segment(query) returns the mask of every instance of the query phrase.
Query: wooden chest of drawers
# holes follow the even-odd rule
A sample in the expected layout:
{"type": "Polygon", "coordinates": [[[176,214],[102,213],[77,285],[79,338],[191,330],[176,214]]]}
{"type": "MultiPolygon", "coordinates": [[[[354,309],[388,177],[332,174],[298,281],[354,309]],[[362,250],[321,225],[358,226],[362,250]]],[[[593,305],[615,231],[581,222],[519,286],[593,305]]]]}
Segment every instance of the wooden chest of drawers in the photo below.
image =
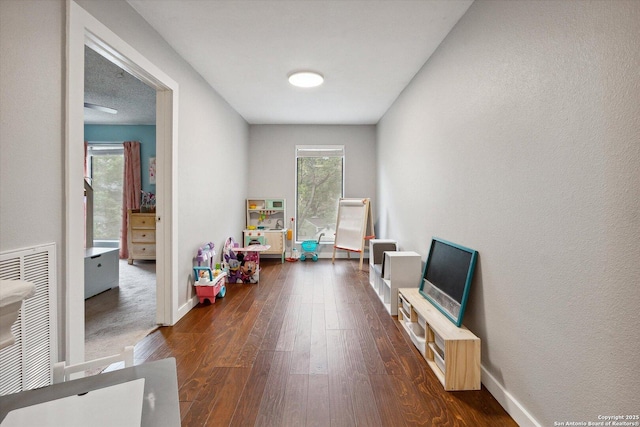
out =
{"type": "Polygon", "coordinates": [[[129,255],[128,258],[128,263],[132,265],[134,260],[156,260],[156,238],[155,213],[142,213],[134,211],[129,211],[128,244],[129,255]]]}

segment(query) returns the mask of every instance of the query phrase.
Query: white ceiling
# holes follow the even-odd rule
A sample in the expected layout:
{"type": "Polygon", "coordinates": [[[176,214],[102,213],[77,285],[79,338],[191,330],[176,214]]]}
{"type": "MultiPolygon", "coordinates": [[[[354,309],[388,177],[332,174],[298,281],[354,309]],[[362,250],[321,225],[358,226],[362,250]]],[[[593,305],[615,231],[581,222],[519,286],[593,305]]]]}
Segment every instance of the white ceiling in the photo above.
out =
{"type": "Polygon", "coordinates": [[[126,0],[239,114],[252,124],[376,124],[382,116],[423,65],[471,4],[471,0],[173,0],[126,0]],[[301,89],[288,85],[287,76],[295,70],[316,70],[324,75],[325,83],[318,88],[301,89]]]}
{"type": "Polygon", "coordinates": [[[89,124],[154,125],[155,125],[155,108],[156,94],[154,89],[146,85],[139,80],[106,59],[85,45],[85,88],[84,101],[91,104],[116,109],[118,114],[112,114],[88,108],[84,108],[84,123],[89,124]]]}

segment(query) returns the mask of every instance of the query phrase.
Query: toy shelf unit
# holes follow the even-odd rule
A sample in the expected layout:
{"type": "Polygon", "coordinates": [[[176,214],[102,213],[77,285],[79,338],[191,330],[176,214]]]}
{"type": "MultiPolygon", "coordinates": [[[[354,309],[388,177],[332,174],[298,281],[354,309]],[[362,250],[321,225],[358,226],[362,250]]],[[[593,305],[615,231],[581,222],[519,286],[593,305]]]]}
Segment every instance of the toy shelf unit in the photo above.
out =
{"type": "Polygon", "coordinates": [[[270,230],[281,230],[285,228],[286,201],[282,198],[266,199],[268,198],[250,198],[246,200],[246,222],[248,230],[252,228],[270,230]]]}
{"type": "Polygon", "coordinates": [[[382,281],[381,270],[382,272],[383,253],[386,251],[394,251],[398,250],[396,241],[389,239],[371,239],[369,242],[369,280],[370,284],[374,289],[378,289],[379,285],[376,284],[376,280],[382,281]]]}
{"type": "Polygon", "coordinates": [[[373,286],[380,299],[389,313],[393,316],[398,315],[398,288],[419,288],[421,277],[421,258],[418,253],[411,251],[384,251],[383,256],[380,278],[375,280],[373,286]]]}
{"type": "Polygon", "coordinates": [[[398,292],[398,320],[443,386],[446,391],[473,390],[481,390],[481,343],[479,338],[463,326],[457,327],[419,293],[419,288],[400,288],[398,292]]]}

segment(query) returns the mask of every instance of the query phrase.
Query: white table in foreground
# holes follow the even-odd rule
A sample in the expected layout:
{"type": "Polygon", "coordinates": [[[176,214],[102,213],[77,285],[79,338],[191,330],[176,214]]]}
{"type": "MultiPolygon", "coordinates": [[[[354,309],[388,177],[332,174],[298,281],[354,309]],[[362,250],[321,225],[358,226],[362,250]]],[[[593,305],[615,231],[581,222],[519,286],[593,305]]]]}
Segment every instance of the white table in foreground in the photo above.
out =
{"type": "MultiPolygon", "coordinates": [[[[144,379],[144,387],[142,407],[142,414],[140,426],[159,427],[175,427],[180,426],[180,416],[176,364],[174,357],[105,373],[82,378],[32,390],[25,391],[0,397],[0,424],[5,419],[10,411],[30,406],[65,398],[71,396],[79,395],[140,379],[144,379]]],[[[117,411],[118,407],[114,407],[110,410],[117,411]]],[[[110,401],[104,404],[109,405],[110,401]]]]}

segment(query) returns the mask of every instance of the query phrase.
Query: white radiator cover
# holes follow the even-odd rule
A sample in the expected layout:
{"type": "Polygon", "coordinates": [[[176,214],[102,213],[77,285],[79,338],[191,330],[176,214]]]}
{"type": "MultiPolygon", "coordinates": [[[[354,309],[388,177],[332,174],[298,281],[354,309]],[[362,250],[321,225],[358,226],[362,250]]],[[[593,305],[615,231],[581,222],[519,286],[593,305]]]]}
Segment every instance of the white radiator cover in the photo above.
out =
{"type": "Polygon", "coordinates": [[[56,248],[54,243],[40,246],[7,252],[0,254],[0,279],[13,280],[24,280],[34,283],[36,287],[35,295],[24,301],[18,319],[11,328],[16,340],[14,344],[0,350],[0,395],[4,395],[51,384],[51,366],[57,359],[57,342],[56,271],[56,248]]]}

